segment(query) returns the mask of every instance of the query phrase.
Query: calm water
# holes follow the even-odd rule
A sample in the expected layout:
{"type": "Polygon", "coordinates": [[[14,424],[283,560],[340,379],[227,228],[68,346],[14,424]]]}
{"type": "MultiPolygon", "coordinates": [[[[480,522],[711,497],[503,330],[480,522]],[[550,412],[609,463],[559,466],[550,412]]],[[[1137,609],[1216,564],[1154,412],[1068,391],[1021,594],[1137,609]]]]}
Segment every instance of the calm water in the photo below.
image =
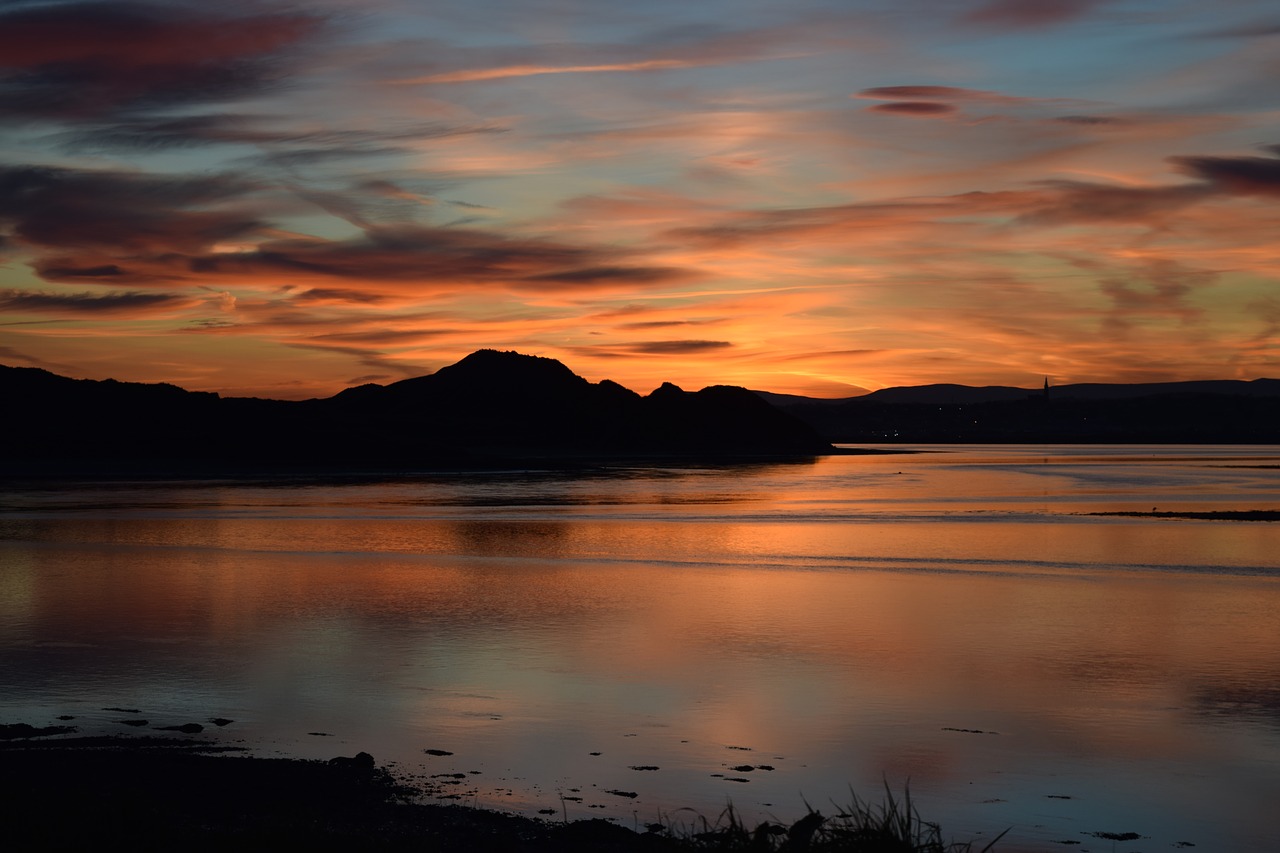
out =
{"type": "Polygon", "coordinates": [[[0,501],[0,721],[46,725],[69,713],[83,732],[132,732],[116,721],[137,716],[163,726],[226,716],[236,723],[205,733],[267,753],[323,758],[365,750],[409,773],[433,776],[439,791],[484,806],[648,822],[688,806],[713,819],[729,800],[753,817],[798,818],[806,801],[821,809],[907,782],[924,815],[961,840],[1014,828],[998,850],[1112,850],[1095,832],[1138,832],[1149,839],[1116,849],[1274,850],[1280,843],[1273,805],[1280,801],[1280,524],[1087,516],[1102,510],[1280,509],[1280,451],[1271,447],[950,447],[913,455],[830,457],[811,464],[735,468],[456,475],[381,482],[143,483],[2,488],[0,501]]]}

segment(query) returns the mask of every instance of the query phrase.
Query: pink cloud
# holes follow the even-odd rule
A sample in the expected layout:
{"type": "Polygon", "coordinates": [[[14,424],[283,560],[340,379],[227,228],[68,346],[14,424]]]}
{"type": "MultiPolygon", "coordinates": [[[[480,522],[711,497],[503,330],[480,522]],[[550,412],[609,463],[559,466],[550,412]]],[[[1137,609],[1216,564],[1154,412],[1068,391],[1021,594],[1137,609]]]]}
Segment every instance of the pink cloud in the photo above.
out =
{"type": "Polygon", "coordinates": [[[223,3],[214,11],[195,11],[191,6],[135,3],[74,2],[26,7],[0,15],[0,82],[7,83],[0,98],[0,115],[82,117],[130,109],[153,108],[167,104],[215,100],[260,89],[278,74],[271,61],[318,32],[323,22],[320,16],[296,12],[263,13],[249,4],[223,3]]]}
{"type": "Polygon", "coordinates": [[[1003,29],[1030,29],[1050,26],[1078,19],[1102,4],[1103,0],[989,0],[962,17],[964,22],[1003,29]]]}
{"type": "Polygon", "coordinates": [[[963,101],[1010,104],[1037,103],[1063,103],[1064,99],[1041,99],[1013,96],[993,91],[938,85],[900,85],[868,88],[859,91],[853,97],[864,99],[894,101],[963,101]]]}
{"type": "Polygon", "coordinates": [[[684,59],[650,59],[630,62],[569,65],[540,65],[532,64],[458,70],[393,81],[404,85],[476,82],[521,77],[563,74],[651,71],[696,67],[710,62],[700,62],[684,59]]]}
{"type": "Polygon", "coordinates": [[[949,104],[924,101],[900,101],[877,104],[868,108],[869,111],[900,115],[926,117],[938,117],[957,113],[957,108],[949,104]]]}

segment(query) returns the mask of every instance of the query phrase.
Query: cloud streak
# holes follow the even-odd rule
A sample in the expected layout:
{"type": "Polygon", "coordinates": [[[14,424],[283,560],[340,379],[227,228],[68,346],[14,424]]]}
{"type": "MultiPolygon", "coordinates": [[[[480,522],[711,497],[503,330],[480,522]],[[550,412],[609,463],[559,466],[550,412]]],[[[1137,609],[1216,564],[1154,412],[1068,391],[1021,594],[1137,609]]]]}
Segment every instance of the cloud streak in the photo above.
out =
{"type": "Polygon", "coordinates": [[[951,115],[957,112],[957,108],[950,104],[925,101],[897,101],[873,105],[867,109],[870,111],[900,115],[932,117],[951,115]]]}
{"type": "Polygon", "coordinates": [[[255,189],[253,185],[230,175],[207,177],[165,177],[114,171],[92,171],[42,167],[0,167],[0,221],[8,221],[15,238],[36,247],[69,248],[104,248],[124,253],[157,250],[197,251],[219,241],[255,230],[260,224],[246,212],[220,208],[223,203],[244,197],[255,189]]]}
{"type": "Polygon", "coordinates": [[[59,314],[77,316],[91,316],[99,314],[126,314],[134,316],[160,311],[167,312],[176,308],[189,307],[194,301],[191,297],[174,294],[146,292],[113,292],[97,294],[91,292],[67,293],[53,293],[30,291],[0,291],[0,310],[59,314]]]}
{"type": "Polygon", "coordinates": [[[1105,0],[1036,0],[1030,3],[1019,0],[987,0],[963,16],[962,20],[966,23],[1003,29],[1030,29],[1048,27],[1073,21],[1081,18],[1094,9],[1102,5],[1105,0]]]}
{"type": "Polygon", "coordinates": [[[307,7],[274,0],[231,0],[225,4],[65,1],[6,3],[0,11],[0,311],[7,350],[51,364],[236,393],[331,394],[352,376],[400,376],[436,368],[483,346],[568,358],[591,379],[612,378],[643,391],[673,377],[686,386],[730,382],[781,392],[946,381],[1014,384],[1048,374],[1058,381],[1280,375],[1280,361],[1259,311],[1280,282],[1274,235],[1280,232],[1280,124],[1274,111],[1273,11],[1260,0],[1212,9],[1181,5],[1142,18],[1135,6],[1090,0],[796,6],[779,1],[625,8],[603,3],[569,13],[500,0],[440,8],[381,0],[325,0],[307,7]]]}
{"type": "Polygon", "coordinates": [[[585,74],[609,72],[636,72],[668,70],[695,67],[703,63],[682,59],[650,59],[630,62],[590,64],[560,66],[531,64],[488,68],[458,70],[393,81],[400,85],[417,85],[479,82],[524,77],[565,74],[585,74]]]}
{"type": "Polygon", "coordinates": [[[1013,96],[998,92],[940,85],[896,85],[876,87],[861,90],[854,96],[862,99],[881,100],[897,102],[926,102],[949,101],[1003,104],[1027,104],[1048,102],[1057,104],[1061,99],[1041,99],[1013,96]]]}
{"type": "Polygon", "coordinates": [[[1171,158],[1171,162],[1181,171],[1206,182],[1218,191],[1232,195],[1253,196],[1280,196],[1280,158],[1274,157],[1240,156],[1233,157],[1219,156],[1182,156],[1171,158]]]}
{"type": "Polygon", "coordinates": [[[318,33],[323,21],[316,16],[293,12],[259,13],[249,5],[223,4],[217,12],[183,3],[168,4],[76,2],[22,7],[0,14],[0,114],[15,118],[56,117],[72,118],[157,109],[193,102],[223,101],[261,89],[279,79],[274,59],[318,33]]]}
{"type": "Polygon", "coordinates": [[[734,346],[731,342],[710,340],[663,340],[623,345],[614,349],[622,349],[629,352],[647,355],[679,355],[720,350],[734,346]]]}
{"type": "Polygon", "coordinates": [[[245,279],[267,274],[281,275],[292,281],[336,279],[352,282],[402,284],[425,289],[473,284],[488,284],[517,290],[552,291],[633,287],[687,279],[693,273],[675,268],[599,264],[608,251],[546,239],[514,239],[478,229],[401,227],[369,229],[361,238],[346,241],[298,240],[263,242],[251,251],[204,255],[190,259],[190,270],[201,275],[245,279]]]}

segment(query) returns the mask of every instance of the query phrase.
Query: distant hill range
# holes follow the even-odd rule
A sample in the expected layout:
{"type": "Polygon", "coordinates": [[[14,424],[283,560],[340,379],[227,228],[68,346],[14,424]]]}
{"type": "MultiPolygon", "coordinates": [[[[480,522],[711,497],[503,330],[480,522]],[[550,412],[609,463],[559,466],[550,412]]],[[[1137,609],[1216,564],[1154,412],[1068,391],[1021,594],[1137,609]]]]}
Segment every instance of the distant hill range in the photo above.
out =
{"type": "Polygon", "coordinates": [[[815,456],[833,450],[813,429],[741,387],[716,386],[689,393],[668,383],[644,397],[608,380],[592,384],[553,359],[483,349],[435,373],[386,385],[361,385],[325,399],[287,401],[228,397],[166,385],[71,379],[33,368],[0,367],[0,396],[7,412],[0,425],[0,474],[206,473],[404,471],[654,457],[711,460],[815,456]]]}
{"type": "Polygon", "coordinates": [[[667,383],[645,397],[608,380],[593,384],[553,359],[483,349],[435,373],[389,384],[356,386],[329,398],[297,401],[228,397],[168,385],[70,379],[38,369],[0,366],[0,396],[6,407],[0,426],[0,475],[81,474],[206,474],[390,472],[655,459],[702,461],[803,458],[834,452],[831,443],[1280,443],[1280,380],[1065,385],[1047,389],[945,385],[891,388],[846,399],[818,399],[715,385],[692,393],[667,383]]]}
{"type": "Polygon", "coordinates": [[[1132,384],[1072,384],[1032,390],[1003,386],[974,387],[949,384],[889,388],[845,399],[819,399],[759,392],[761,397],[812,426],[823,438],[836,443],[902,442],[907,443],[1275,443],[1280,442],[1280,379],[1259,379],[1251,381],[1220,380],[1132,384]]]}

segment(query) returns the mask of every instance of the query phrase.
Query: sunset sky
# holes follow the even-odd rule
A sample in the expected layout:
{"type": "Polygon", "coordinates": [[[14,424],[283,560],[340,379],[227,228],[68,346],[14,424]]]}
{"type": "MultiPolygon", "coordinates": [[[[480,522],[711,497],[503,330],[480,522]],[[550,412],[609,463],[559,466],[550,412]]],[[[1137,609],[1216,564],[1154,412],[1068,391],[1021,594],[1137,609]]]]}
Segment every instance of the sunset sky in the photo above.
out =
{"type": "Polygon", "coordinates": [[[650,0],[313,0],[309,2],[0,2],[0,362],[86,378],[162,382],[230,394],[301,398],[428,373],[484,346],[553,357],[594,382],[608,377],[645,394],[666,379],[691,389],[715,383],[835,398],[887,386],[947,382],[1024,385],[1280,376],[1280,9],[1273,0],[650,0]]]}

